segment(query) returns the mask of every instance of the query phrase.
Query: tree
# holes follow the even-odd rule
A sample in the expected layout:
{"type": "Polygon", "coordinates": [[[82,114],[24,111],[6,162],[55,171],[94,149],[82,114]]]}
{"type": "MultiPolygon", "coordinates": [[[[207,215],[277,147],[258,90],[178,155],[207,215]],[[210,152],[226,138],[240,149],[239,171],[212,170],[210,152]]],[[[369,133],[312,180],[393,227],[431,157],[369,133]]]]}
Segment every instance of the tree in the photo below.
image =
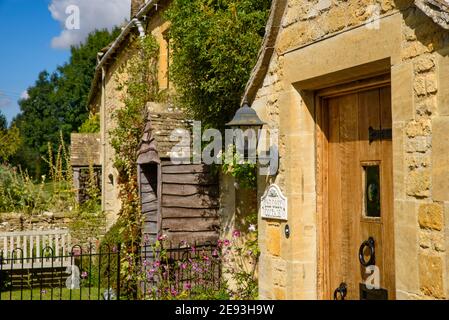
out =
{"type": "Polygon", "coordinates": [[[6,130],[7,128],[7,120],[4,114],[0,112],[0,130],[6,130]]]}
{"type": "Polygon", "coordinates": [[[0,160],[4,162],[8,161],[8,159],[16,153],[21,143],[20,134],[18,129],[14,126],[8,129],[6,117],[0,112],[0,160]]]}
{"type": "Polygon", "coordinates": [[[28,89],[28,98],[19,101],[21,112],[12,122],[19,128],[23,144],[18,153],[13,159],[13,163],[29,170],[31,175],[40,176],[46,169],[42,157],[47,155],[49,142],[55,148],[53,152],[57,151],[61,131],[66,144],[70,143],[70,134],[79,130],[80,126],[89,118],[89,111],[87,107],[87,100],[95,70],[98,52],[116,38],[120,31],[118,28],[111,32],[104,30],[91,33],[84,44],[72,47],[70,60],[62,66],[58,67],[56,72],[51,74],[46,71],[40,73],[34,85],[28,89]]]}
{"type": "Polygon", "coordinates": [[[256,60],[262,40],[262,35],[269,12],[271,0],[174,0],[167,13],[167,19],[171,21],[171,26],[169,35],[173,54],[173,61],[170,72],[171,79],[174,83],[179,97],[179,101],[188,113],[196,119],[202,120],[205,125],[220,128],[231,119],[239,105],[242,94],[256,60]]]}

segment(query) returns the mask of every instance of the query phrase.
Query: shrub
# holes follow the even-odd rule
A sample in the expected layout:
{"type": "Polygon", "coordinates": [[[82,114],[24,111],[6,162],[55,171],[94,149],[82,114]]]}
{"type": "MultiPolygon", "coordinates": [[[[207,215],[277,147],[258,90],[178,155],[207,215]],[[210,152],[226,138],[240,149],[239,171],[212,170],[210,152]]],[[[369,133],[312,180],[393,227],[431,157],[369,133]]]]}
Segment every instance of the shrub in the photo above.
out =
{"type": "Polygon", "coordinates": [[[39,213],[45,210],[49,202],[49,198],[45,191],[45,177],[42,177],[41,183],[35,184],[26,172],[24,172],[19,169],[10,167],[6,165],[2,165],[0,168],[0,212],[20,212],[30,214],[39,213]]]}
{"type": "MultiPolygon", "coordinates": [[[[96,263],[97,267],[93,271],[97,273],[95,276],[96,279],[99,279],[100,287],[107,288],[108,282],[108,276],[110,280],[109,286],[116,291],[118,265],[117,256],[116,254],[119,244],[123,243],[124,239],[122,233],[125,224],[120,218],[108,231],[103,237],[97,250],[102,254],[101,260],[97,259],[96,263]],[[109,252],[113,253],[108,261],[107,253],[109,252]]],[[[125,286],[121,287],[121,291],[124,292],[125,286]]]]}
{"type": "Polygon", "coordinates": [[[88,119],[83,123],[79,129],[79,133],[99,133],[100,131],[100,117],[99,113],[93,114],[91,112],[88,119]]]}
{"type": "Polygon", "coordinates": [[[271,0],[174,0],[167,12],[167,19],[172,22],[169,34],[172,46],[173,58],[170,73],[171,79],[175,84],[180,103],[189,114],[195,119],[201,120],[207,126],[218,128],[223,128],[224,124],[230,120],[239,106],[240,100],[251,71],[256,62],[268,16],[271,0]]]}

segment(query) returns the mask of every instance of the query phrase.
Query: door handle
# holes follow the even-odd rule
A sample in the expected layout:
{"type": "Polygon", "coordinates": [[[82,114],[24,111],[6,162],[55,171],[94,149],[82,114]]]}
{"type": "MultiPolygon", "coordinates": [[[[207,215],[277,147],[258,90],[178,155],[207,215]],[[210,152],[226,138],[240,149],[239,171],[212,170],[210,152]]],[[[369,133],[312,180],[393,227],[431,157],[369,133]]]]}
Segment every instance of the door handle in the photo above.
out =
{"type": "Polygon", "coordinates": [[[369,237],[369,239],[363,242],[359,250],[359,261],[361,265],[366,267],[371,265],[375,265],[375,241],[373,237],[369,237]],[[370,252],[370,256],[368,261],[365,260],[364,253],[365,247],[368,247],[370,252]]]}
{"type": "Polygon", "coordinates": [[[334,300],[345,300],[345,298],[347,294],[347,284],[343,282],[342,282],[338,288],[334,290],[334,300]]]}

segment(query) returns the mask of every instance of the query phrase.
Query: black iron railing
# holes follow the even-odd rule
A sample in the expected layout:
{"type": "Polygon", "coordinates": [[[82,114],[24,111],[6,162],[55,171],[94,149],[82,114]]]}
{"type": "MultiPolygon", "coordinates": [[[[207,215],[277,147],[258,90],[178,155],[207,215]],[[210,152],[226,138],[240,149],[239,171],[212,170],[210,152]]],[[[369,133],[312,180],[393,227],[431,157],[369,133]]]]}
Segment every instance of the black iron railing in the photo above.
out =
{"type": "Polygon", "coordinates": [[[6,254],[0,250],[0,300],[87,300],[158,299],[182,297],[187,298],[194,292],[201,290],[219,290],[221,285],[221,264],[218,249],[214,244],[195,244],[190,246],[183,244],[175,246],[168,244],[163,246],[145,245],[130,249],[120,244],[113,246],[103,245],[98,247],[91,244],[84,246],[79,245],[73,246],[70,253],[66,255],[55,255],[55,247],[44,247],[32,256],[24,256],[21,248],[17,248],[6,254]]]}

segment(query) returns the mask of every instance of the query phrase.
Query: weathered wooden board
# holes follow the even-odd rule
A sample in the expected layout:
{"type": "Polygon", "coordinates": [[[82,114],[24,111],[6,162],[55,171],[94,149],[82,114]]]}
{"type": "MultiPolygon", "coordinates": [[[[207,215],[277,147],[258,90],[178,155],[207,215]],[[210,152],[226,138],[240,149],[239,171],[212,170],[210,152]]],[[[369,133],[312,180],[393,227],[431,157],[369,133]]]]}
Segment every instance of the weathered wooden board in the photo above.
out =
{"type": "Polygon", "coordinates": [[[157,205],[158,201],[157,198],[153,195],[149,196],[142,196],[141,200],[142,204],[149,204],[156,203],[157,205]]]}
{"type": "Polygon", "coordinates": [[[147,221],[143,226],[143,233],[146,234],[154,235],[157,234],[157,222],[153,222],[147,221]]]}
{"type": "Polygon", "coordinates": [[[196,209],[190,208],[162,207],[161,209],[163,218],[182,218],[205,217],[213,217],[218,215],[218,209],[210,208],[202,208],[196,209]]]}
{"type": "Polygon", "coordinates": [[[162,207],[173,207],[194,208],[219,208],[219,203],[218,199],[210,197],[206,195],[202,195],[196,194],[197,195],[185,196],[180,196],[164,195],[162,201],[162,207]]]}
{"type": "Polygon", "coordinates": [[[157,211],[158,207],[158,203],[156,202],[151,202],[153,203],[148,203],[142,204],[142,212],[144,213],[148,213],[152,211],[157,211]]]}
{"type": "Polygon", "coordinates": [[[146,222],[157,222],[157,213],[156,211],[152,213],[147,213],[143,215],[143,220],[146,222]]]}
{"type": "Polygon", "coordinates": [[[174,218],[167,218],[163,219],[162,226],[163,230],[168,230],[172,232],[180,232],[203,231],[213,231],[219,229],[219,217],[214,217],[212,218],[186,218],[182,219],[174,218]]]}
{"type": "Polygon", "coordinates": [[[141,183],[140,190],[142,194],[146,193],[150,193],[154,192],[151,186],[152,185],[141,183]]]}
{"type": "Polygon", "coordinates": [[[209,195],[214,197],[218,197],[218,187],[214,185],[206,186],[198,185],[176,184],[164,184],[162,188],[162,195],[174,195],[187,196],[197,194],[202,194],[209,195]]]}
{"type": "Polygon", "coordinates": [[[170,165],[162,166],[162,174],[171,174],[192,173],[209,173],[211,169],[207,166],[202,164],[200,165],[195,165],[191,164],[193,165],[170,165]]]}
{"type": "Polygon", "coordinates": [[[215,176],[206,174],[194,173],[190,173],[188,174],[163,174],[162,177],[162,183],[166,183],[189,184],[193,184],[206,185],[217,184],[217,180],[215,176]]]}
{"type": "Polygon", "coordinates": [[[168,232],[167,234],[169,238],[173,244],[182,243],[180,242],[185,241],[190,244],[197,243],[208,243],[206,242],[215,243],[218,239],[218,232],[214,231],[203,231],[199,232],[168,232]]]}
{"type": "Polygon", "coordinates": [[[203,165],[176,165],[170,162],[163,161],[161,167],[161,196],[157,197],[155,187],[155,172],[147,171],[141,174],[141,184],[140,188],[143,214],[145,212],[143,232],[152,235],[162,232],[168,236],[168,240],[172,242],[184,240],[190,242],[216,241],[218,237],[218,232],[220,225],[220,221],[218,213],[219,205],[219,196],[218,177],[210,173],[210,167],[203,165]],[[161,212],[157,213],[160,201],[161,212]]]}

